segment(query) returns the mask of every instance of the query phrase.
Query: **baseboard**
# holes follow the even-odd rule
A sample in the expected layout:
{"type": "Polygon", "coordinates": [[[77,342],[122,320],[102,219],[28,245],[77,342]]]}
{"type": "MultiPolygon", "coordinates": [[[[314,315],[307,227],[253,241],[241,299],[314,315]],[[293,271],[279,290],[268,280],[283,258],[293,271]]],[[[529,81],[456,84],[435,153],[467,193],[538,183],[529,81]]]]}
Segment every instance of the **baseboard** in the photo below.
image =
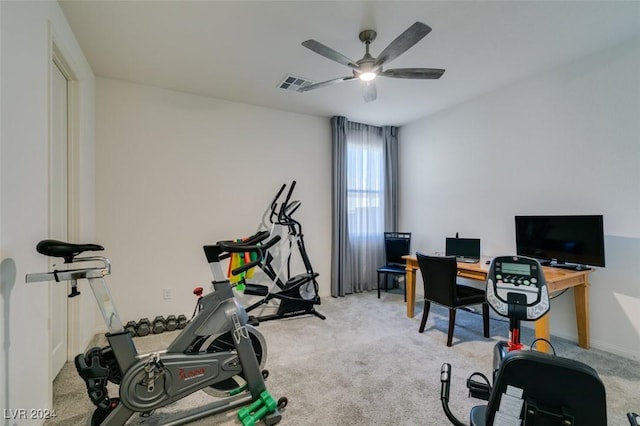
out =
{"type": "MultiPolygon", "coordinates": [[[[591,349],[595,349],[629,359],[635,361],[640,361],[640,354],[631,352],[627,349],[605,343],[596,339],[590,338],[590,345],[591,349]]],[[[577,340],[575,335],[571,334],[563,333],[554,333],[553,335],[578,344],[577,340]]]]}

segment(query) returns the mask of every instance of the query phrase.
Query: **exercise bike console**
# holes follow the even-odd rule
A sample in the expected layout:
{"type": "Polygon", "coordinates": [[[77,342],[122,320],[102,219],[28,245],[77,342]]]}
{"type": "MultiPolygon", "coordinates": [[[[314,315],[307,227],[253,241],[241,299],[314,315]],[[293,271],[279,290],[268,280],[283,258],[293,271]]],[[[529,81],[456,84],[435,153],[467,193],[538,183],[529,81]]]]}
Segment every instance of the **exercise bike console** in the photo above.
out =
{"type": "Polygon", "coordinates": [[[541,265],[536,259],[518,256],[502,256],[492,259],[487,277],[487,288],[486,293],[487,301],[494,311],[500,315],[509,318],[509,338],[507,342],[499,342],[494,348],[493,366],[494,376],[497,372],[505,355],[511,351],[523,349],[523,345],[520,340],[520,321],[534,321],[540,318],[548,312],[550,308],[548,289],[541,265]]]}
{"type": "Polygon", "coordinates": [[[515,256],[495,257],[490,266],[487,281],[487,301],[496,312],[502,316],[522,320],[535,321],[549,311],[549,296],[545,278],[540,265],[536,260],[528,258],[515,256]]]}

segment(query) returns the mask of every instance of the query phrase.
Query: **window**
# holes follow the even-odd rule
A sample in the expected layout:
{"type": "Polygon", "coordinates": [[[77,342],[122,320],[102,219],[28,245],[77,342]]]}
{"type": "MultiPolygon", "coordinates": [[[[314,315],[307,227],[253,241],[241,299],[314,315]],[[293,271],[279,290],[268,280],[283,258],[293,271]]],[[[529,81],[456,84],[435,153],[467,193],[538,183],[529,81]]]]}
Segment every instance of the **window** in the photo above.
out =
{"type": "Polygon", "coordinates": [[[384,230],[384,153],[381,135],[377,134],[369,134],[364,137],[350,137],[354,133],[349,133],[347,141],[347,200],[349,237],[358,238],[373,236],[381,236],[384,230]]]}

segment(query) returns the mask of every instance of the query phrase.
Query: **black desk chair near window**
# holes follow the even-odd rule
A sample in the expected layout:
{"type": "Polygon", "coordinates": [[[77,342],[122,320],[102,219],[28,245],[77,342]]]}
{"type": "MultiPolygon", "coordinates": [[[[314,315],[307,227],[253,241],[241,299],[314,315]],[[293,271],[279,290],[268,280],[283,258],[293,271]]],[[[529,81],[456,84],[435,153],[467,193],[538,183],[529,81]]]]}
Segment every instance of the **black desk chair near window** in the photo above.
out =
{"type": "Polygon", "coordinates": [[[447,307],[449,311],[449,324],[447,342],[447,346],[451,346],[455,324],[456,310],[459,307],[478,304],[482,304],[483,317],[484,337],[489,338],[489,307],[486,301],[486,291],[457,283],[457,264],[455,256],[430,256],[418,253],[416,255],[420,271],[423,279],[425,299],[423,314],[419,330],[421,334],[424,330],[429,312],[431,302],[447,307]]]}
{"type": "MultiPolygon", "coordinates": [[[[385,291],[388,291],[388,279],[390,274],[394,278],[401,277],[405,278],[406,270],[406,261],[401,257],[410,254],[411,233],[405,232],[384,232],[384,241],[386,261],[385,265],[377,269],[378,279],[378,298],[380,298],[381,278],[383,275],[385,286],[385,291]]],[[[406,285],[404,291],[404,299],[406,303],[406,285]]]]}

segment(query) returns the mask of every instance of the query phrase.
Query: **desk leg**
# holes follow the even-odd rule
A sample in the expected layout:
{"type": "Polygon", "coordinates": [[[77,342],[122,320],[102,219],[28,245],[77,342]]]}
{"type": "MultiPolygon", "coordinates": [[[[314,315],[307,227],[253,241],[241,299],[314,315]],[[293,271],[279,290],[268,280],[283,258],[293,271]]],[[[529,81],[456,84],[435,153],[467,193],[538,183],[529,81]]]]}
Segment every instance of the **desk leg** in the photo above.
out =
{"type": "Polygon", "coordinates": [[[415,290],[416,276],[415,269],[411,268],[407,268],[405,277],[406,283],[406,287],[407,305],[406,307],[407,311],[407,315],[409,318],[413,318],[415,314],[415,290]]]}
{"type": "MultiPolygon", "coordinates": [[[[543,338],[550,342],[550,313],[547,313],[541,318],[535,321],[535,338],[543,338]]],[[[551,353],[551,349],[548,344],[544,342],[540,342],[533,348],[542,352],[551,353]]]]}
{"type": "Polygon", "coordinates": [[[587,283],[574,287],[574,292],[576,316],[578,336],[578,342],[579,346],[586,349],[590,349],[590,338],[589,315],[589,296],[588,281],[587,283]]]}

